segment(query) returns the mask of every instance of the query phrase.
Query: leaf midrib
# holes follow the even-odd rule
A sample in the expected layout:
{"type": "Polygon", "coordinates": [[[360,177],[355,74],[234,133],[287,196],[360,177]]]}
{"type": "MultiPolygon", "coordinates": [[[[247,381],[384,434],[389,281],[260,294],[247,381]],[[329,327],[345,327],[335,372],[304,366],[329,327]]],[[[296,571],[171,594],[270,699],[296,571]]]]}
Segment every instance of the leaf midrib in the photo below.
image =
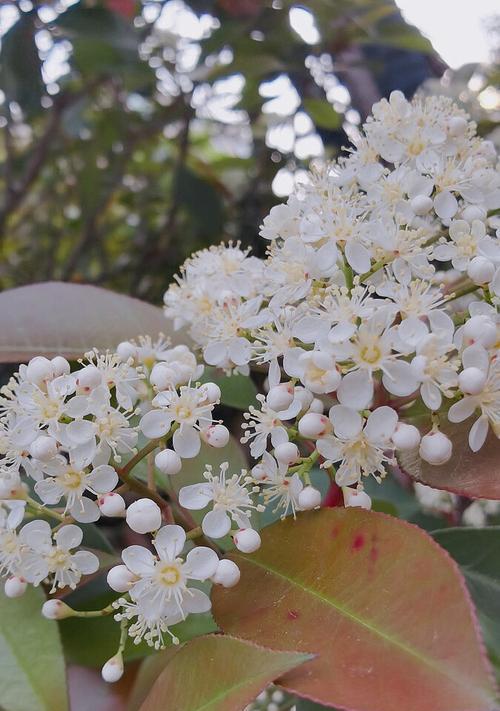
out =
{"type": "MultiPolygon", "coordinates": [[[[316,598],[327,605],[335,609],[338,613],[403,651],[409,655],[415,658],[434,672],[439,672],[464,688],[470,690],[470,684],[465,683],[462,676],[458,676],[446,666],[436,663],[433,659],[426,656],[417,649],[404,643],[396,637],[391,636],[369,622],[359,617],[345,607],[340,605],[333,600],[306,586],[300,582],[273,568],[268,564],[261,563],[253,558],[241,556],[237,554],[233,554],[234,557],[263,569],[285,580],[306,593],[316,598]]],[[[481,688],[482,696],[490,702],[493,697],[488,694],[486,689],[481,688]]]]}

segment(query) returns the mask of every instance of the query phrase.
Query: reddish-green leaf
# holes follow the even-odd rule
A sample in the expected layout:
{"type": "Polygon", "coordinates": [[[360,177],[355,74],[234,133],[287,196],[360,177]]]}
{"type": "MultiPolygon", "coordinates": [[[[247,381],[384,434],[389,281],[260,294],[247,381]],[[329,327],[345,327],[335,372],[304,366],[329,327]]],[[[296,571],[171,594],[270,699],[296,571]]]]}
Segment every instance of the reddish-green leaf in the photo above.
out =
{"type": "Polygon", "coordinates": [[[479,452],[474,453],[470,448],[468,442],[468,435],[475,418],[471,418],[465,422],[458,424],[449,424],[443,427],[443,431],[449,436],[453,444],[453,455],[449,462],[440,466],[433,466],[423,461],[418,455],[418,451],[402,452],[399,457],[401,465],[415,479],[430,486],[474,498],[500,499],[500,472],[499,443],[497,438],[490,432],[485,444],[479,452]]]}
{"type": "Polygon", "coordinates": [[[89,285],[49,282],[11,289],[0,294],[0,362],[23,362],[36,355],[54,356],[61,355],[75,360],[93,347],[101,349],[114,348],[122,341],[142,335],[147,335],[156,338],[160,332],[167,333],[169,328],[160,308],[133,298],[89,285]]]}
{"type": "Polygon", "coordinates": [[[314,660],[280,678],[279,683],[291,691],[323,703],[359,711],[491,711],[495,708],[493,687],[478,630],[475,615],[462,578],[454,561],[426,534],[415,526],[383,514],[353,509],[326,509],[276,523],[262,532],[263,546],[253,556],[229,555],[241,568],[241,582],[231,591],[215,585],[213,595],[214,616],[223,631],[277,649],[294,649],[319,655],[314,660]]]}
{"type": "Polygon", "coordinates": [[[157,711],[168,708],[177,711],[236,711],[245,707],[269,684],[284,673],[310,659],[310,655],[292,652],[273,651],[235,638],[213,635],[195,639],[178,649],[170,650],[163,655],[165,666],[140,709],[144,711],[157,711]]]}

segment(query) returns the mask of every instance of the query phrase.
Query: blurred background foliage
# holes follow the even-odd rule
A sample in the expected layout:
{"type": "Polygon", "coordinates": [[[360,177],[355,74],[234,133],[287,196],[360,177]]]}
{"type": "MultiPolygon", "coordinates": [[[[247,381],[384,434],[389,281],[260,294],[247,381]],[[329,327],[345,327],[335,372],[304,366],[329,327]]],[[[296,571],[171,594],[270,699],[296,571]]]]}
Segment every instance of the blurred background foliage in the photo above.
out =
{"type": "MultiPolygon", "coordinates": [[[[272,205],[289,193],[311,160],[334,157],[349,141],[375,101],[398,87],[409,97],[425,81],[427,91],[446,90],[467,103],[498,83],[498,64],[481,73],[477,67],[464,67],[455,78],[419,30],[405,22],[393,0],[308,0],[299,4],[288,0],[150,0],[143,2],[124,0],[35,2],[23,0],[0,4],[0,129],[3,137],[0,146],[0,289],[51,279],[95,283],[159,303],[169,280],[190,252],[221,240],[240,240],[261,256],[265,247],[257,240],[259,224],[272,205]]],[[[485,133],[493,130],[498,117],[498,92],[485,99],[479,117],[485,133]]]]}

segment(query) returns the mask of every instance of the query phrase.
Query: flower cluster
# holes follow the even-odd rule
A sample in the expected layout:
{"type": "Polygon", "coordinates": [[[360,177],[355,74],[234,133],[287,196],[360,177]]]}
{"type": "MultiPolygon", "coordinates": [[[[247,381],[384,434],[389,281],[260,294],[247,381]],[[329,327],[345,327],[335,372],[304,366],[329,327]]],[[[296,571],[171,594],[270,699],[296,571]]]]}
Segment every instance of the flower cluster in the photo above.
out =
{"type": "MultiPolygon", "coordinates": [[[[287,203],[273,208],[260,229],[269,246],[266,260],[256,259],[237,244],[223,244],[194,254],[165,294],[165,313],[177,329],[186,325],[197,350],[148,338],[120,343],[115,353],[90,352],[76,367],[63,358],[33,357],[0,391],[0,572],[6,576],[5,591],[11,598],[23,594],[27,584],[46,585],[50,592],[79,585],[81,577],[98,571],[99,559],[83,547],[84,531],[74,523],[89,524],[104,516],[122,517],[135,534],[147,537],[144,545],[126,546],[121,561],[107,572],[108,585],[119,595],[109,607],[94,614],[113,614],[122,631],[118,652],[103,666],[103,678],[115,682],[123,672],[122,654],[127,636],[158,649],[178,639],[174,627],[188,616],[210,610],[209,585],[236,586],[241,572],[233,561],[221,557],[230,536],[236,549],[249,555],[259,548],[263,514],[270,520],[329,505],[372,507],[363,485],[370,476],[380,483],[403,451],[432,465],[446,464],[454,450],[446,428],[470,420],[469,447],[477,453],[488,437],[500,437],[500,362],[499,358],[500,244],[496,214],[500,207],[500,175],[492,145],[478,137],[466,114],[443,97],[409,101],[398,92],[376,104],[354,151],[335,163],[315,170],[287,203]],[[220,419],[221,388],[205,378],[203,361],[229,374],[265,373],[265,389],[243,415],[241,443],[249,446],[250,466],[236,471],[226,462],[214,467],[201,460],[198,480],[183,479],[187,460],[204,457],[209,448],[224,449],[231,435],[220,419]],[[325,500],[313,480],[317,466],[330,481],[325,500]],[[135,477],[134,467],[144,459],[148,470],[135,477]]],[[[80,615],[57,597],[46,601],[42,613],[56,619],[80,615]]],[[[444,511],[443,504],[425,503],[426,490],[416,487],[424,507],[444,511]]]]}

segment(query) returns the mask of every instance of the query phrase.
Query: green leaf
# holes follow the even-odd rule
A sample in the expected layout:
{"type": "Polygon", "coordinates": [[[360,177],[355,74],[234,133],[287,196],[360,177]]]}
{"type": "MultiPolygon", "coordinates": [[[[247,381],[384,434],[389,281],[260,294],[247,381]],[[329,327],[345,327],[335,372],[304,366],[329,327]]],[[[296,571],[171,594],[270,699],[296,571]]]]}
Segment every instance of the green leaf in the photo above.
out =
{"type": "Polygon", "coordinates": [[[303,100],[303,107],[309,115],[316,126],[320,128],[331,129],[335,129],[340,127],[342,122],[342,116],[336,112],[332,105],[325,99],[307,98],[303,100]]]}
{"type": "Polygon", "coordinates": [[[165,666],[142,705],[140,711],[155,711],[168,708],[177,711],[233,711],[243,708],[277,677],[310,659],[310,655],[291,652],[277,652],[234,638],[216,635],[197,638],[177,650],[171,650],[163,655],[160,663],[165,666]]]}
{"type": "Polygon", "coordinates": [[[178,170],[176,177],[175,188],[176,200],[183,206],[199,230],[205,235],[214,237],[220,235],[224,220],[224,213],[221,198],[212,184],[202,178],[189,168],[183,167],[178,170]]]}
{"type": "Polygon", "coordinates": [[[494,690],[478,633],[475,615],[457,567],[427,534],[414,526],[384,514],[340,508],[300,514],[296,521],[289,518],[262,531],[262,546],[252,557],[233,552],[229,556],[242,569],[239,586],[227,591],[215,585],[212,592],[214,617],[223,631],[277,649],[293,649],[316,654],[317,658],[279,679],[279,684],[297,695],[313,698],[321,703],[359,711],[489,711],[495,706],[494,690]]]}
{"type": "Polygon", "coordinates": [[[0,58],[0,84],[8,102],[16,102],[28,115],[41,109],[40,99],[45,92],[45,86],[42,79],[41,68],[41,62],[35,42],[35,13],[22,13],[21,17],[8,31],[3,37],[0,58]]]}
{"type": "Polygon", "coordinates": [[[142,335],[149,335],[155,339],[160,332],[168,333],[168,324],[160,308],[133,298],[94,286],[54,282],[47,282],[16,288],[0,293],[0,362],[24,362],[37,355],[51,357],[62,355],[74,361],[95,346],[103,351],[108,348],[113,349],[122,341],[142,335]]]}
{"type": "Polygon", "coordinates": [[[239,375],[225,376],[223,372],[214,368],[207,367],[202,378],[202,382],[214,382],[221,388],[221,400],[222,404],[241,410],[247,410],[250,404],[255,404],[255,398],[258,392],[256,387],[250,377],[239,375]]]}
{"type": "Polygon", "coordinates": [[[4,711],[66,711],[68,707],[64,661],[57,623],[46,619],[41,614],[41,607],[45,599],[42,589],[29,586],[23,597],[16,599],[8,599],[0,592],[0,703],[4,711]]]}
{"type": "Polygon", "coordinates": [[[465,578],[474,601],[479,611],[494,621],[500,619],[500,525],[484,528],[451,528],[432,532],[434,538],[454,559],[458,563],[465,578]]]}

